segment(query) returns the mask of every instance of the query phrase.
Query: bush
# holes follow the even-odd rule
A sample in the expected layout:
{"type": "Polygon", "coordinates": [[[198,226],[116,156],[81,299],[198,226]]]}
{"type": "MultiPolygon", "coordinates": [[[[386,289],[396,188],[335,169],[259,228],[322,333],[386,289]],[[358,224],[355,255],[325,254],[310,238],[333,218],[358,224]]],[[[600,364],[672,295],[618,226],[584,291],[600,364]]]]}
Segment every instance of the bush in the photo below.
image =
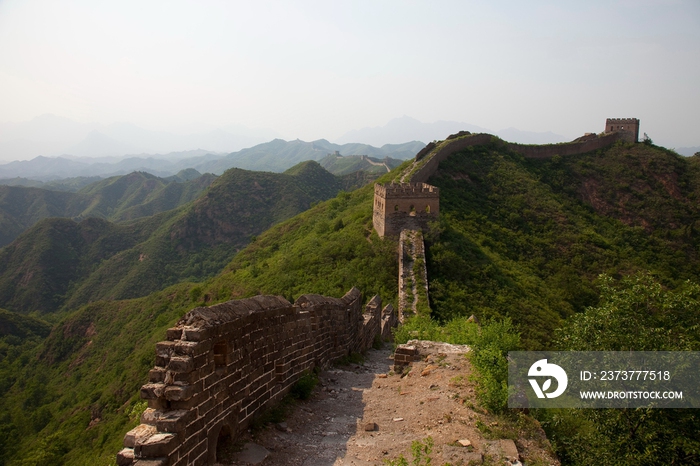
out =
{"type": "Polygon", "coordinates": [[[311,372],[305,372],[301,377],[292,387],[290,391],[291,395],[296,399],[303,400],[309,399],[318,381],[317,375],[311,372]]]}

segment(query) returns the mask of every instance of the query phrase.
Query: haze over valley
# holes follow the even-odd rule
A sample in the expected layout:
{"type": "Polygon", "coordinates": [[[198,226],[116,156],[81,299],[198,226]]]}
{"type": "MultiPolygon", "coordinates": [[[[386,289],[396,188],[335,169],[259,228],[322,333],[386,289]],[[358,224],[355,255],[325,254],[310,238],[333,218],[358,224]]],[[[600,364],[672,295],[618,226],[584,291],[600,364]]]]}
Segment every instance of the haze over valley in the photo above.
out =
{"type": "MultiPolygon", "coordinates": [[[[700,465],[699,384],[683,387],[682,410],[657,401],[633,408],[513,409],[508,396],[523,400],[534,386],[509,370],[512,351],[667,353],[682,359],[700,353],[700,13],[697,0],[622,2],[412,1],[173,1],[1,0],[0,5],[0,466],[143,466],[231,465],[253,451],[259,465],[502,464],[577,466],[700,465]]],[[[664,380],[664,390],[676,390],[676,373],[664,380]]],[[[577,399],[571,372],[566,401],[577,399]]],[[[677,369],[697,377],[693,363],[677,369]]],[[[550,395],[551,377],[540,388],[550,395]]],[[[555,376],[559,394],[567,385],[555,376]]]]}

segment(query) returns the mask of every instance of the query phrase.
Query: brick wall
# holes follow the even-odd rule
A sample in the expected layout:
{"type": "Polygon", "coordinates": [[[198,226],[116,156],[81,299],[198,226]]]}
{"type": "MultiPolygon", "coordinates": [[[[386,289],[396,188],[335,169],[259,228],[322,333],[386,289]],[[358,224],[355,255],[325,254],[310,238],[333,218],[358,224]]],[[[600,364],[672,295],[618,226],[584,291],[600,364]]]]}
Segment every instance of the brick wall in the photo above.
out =
{"type": "Polygon", "coordinates": [[[142,416],[140,425],[125,435],[123,448],[117,456],[117,465],[152,466],[200,465],[213,464],[216,460],[217,443],[222,432],[234,437],[246,428],[255,416],[281,399],[306,371],[326,366],[331,362],[350,353],[363,351],[371,347],[376,336],[390,333],[388,326],[396,323],[392,308],[388,305],[382,313],[380,296],[373,297],[363,314],[360,291],[354,288],[341,298],[333,298],[316,295],[302,295],[293,305],[282,297],[262,296],[193,309],[167,332],[167,340],[156,344],[156,365],[149,373],[149,382],[141,388],[141,397],[148,400],[149,407],[142,416]]]}
{"type": "Polygon", "coordinates": [[[373,214],[373,224],[375,229],[380,237],[389,236],[398,236],[402,230],[407,228],[412,229],[426,228],[428,223],[437,219],[439,215],[439,188],[424,183],[393,183],[385,185],[375,184],[375,190],[373,214]]]}
{"type": "Polygon", "coordinates": [[[529,145],[505,142],[496,137],[489,134],[478,134],[468,135],[450,140],[452,141],[433,153],[424,165],[411,175],[410,182],[414,183],[421,182],[426,183],[431,176],[436,172],[440,162],[446,159],[453,154],[472,146],[496,142],[515,152],[519,153],[528,158],[549,158],[557,155],[564,156],[582,154],[603,148],[611,145],[618,140],[633,142],[632,133],[624,132],[617,132],[594,137],[584,141],[555,144],[529,145]]]}

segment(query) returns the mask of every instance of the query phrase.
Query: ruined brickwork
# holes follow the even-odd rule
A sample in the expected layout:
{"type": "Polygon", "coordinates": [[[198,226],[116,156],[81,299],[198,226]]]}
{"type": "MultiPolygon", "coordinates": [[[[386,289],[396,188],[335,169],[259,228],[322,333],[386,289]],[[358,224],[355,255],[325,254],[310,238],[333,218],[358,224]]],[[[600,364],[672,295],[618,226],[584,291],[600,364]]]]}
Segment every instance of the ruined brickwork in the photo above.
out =
{"type": "MultiPolygon", "coordinates": [[[[415,183],[421,182],[426,183],[432,174],[436,172],[439,164],[453,154],[461,151],[471,146],[487,144],[493,141],[499,141],[499,139],[489,134],[480,133],[482,134],[472,134],[457,138],[447,139],[452,141],[446,144],[432,154],[417,171],[412,174],[410,178],[410,182],[415,183]]],[[[428,154],[423,154],[421,158],[425,157],[428,154]]]]}
{"type": "Polygon", "coordinates": [[[550,158],[556,155],[563,156],[578,155],[608,147],[617,141],[638,142],[639,128],[639,119],[633,118],[625,119],[607,119],[604,134],[596,135],[588,133],[587,136],[568,143],[535,145],[529,145],[506,142],[492,135],[483,133],[477,134],[471,134],[467,132],[461,132],[446,138],[445,142],[436,144],[432,143],[417,154],[415,160],[418,165],[407,181],[414,183],[426,183],[431,176],[437,171],[439,164],[453,154],[460,152],[471,146],[493,143],[499,144],[528,158],[550,158]]]}
{"type": "Polygon", "coordinates": [[[622,139],[628,142],[638,142],[639,138],[639,128],[640,120],[635,118],[607,118],[604,131],[606,133],[618,132],[621,133],[622,139]]]}
{"type": "Polygon", "coordinates": [[[528,145],[512,143],[505,143],[507,148],[522,155],[527,158],[550,158],[556,155],[563,156],[577,155],[601,149],[607,147],[620,140],[628,141],[628,133],[621,133],[617,132],[613,133],[600,135],[590,138],[580,138],[585,140],[583,140],[566,143],[535,145],[528,145]]]}
{"type": "Polygon", "coordinates": [[[396,317],[390,305],[381,309],[381,300],[378,295],[370,301],[363,314],[360,291],[354,288],[341,298],[332,298],[315,295],[302,295],[293,305],[283,298],[274,296],[261,296],[192,309],[167,334],[167,340],[156,344],[156,365],[149,373],[150,382],[141,388],[141,397],[148,400],[148,408],[141,417],[141,424],[124,437],[124,447],[117,456],[117,465],[151,466],[210,465],[216,463],[216,452],[219,439],[228,436],[234,437],[245,429],[256,415],[282,398],[305,372],[329,363],[352,352],[360,352],[370,348],[378,335],[391,335],[388,326],[396,323],[396,317]]]}
{"type": "Polygon", "coordinates": [[[429,309],[428,298],[429,294],[428,281],[424,242],[422,232],[413,230],[402,230],[399,239],[399,279],[398,288],[399,292],[398,301],[398,316],[399,322],[403,323],[406,317],[416,314],[422,300],[429,309]]]}
{"type": "Polygon", "coordinates": [[[427,223],[438,218],[439,214],[439,189],[426,183],[393,183],[385,185],[375,184],[375,190],[373,219],[374,227],[380,237],[389,236],[398,236],[403,229],[416,229],[427,228],[427,223]]]}

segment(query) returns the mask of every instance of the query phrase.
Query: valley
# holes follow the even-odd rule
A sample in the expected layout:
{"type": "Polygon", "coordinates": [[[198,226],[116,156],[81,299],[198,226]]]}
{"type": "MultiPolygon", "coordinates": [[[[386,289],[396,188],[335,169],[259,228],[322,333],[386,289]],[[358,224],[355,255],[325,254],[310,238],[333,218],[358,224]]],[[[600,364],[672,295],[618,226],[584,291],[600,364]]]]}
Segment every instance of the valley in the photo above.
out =
{"type": "MultiPolygon", "coordinates": [[[[360,172],[337,178],[312,161],[278,174],[231,169],[215,179],[195,199],[171,210],[115,223],[101,219],[42,219],[1,250],[0,307],[10,310],[1,343],[2,408],[0,458],[8,464],[53,464],[111,463],[125,433],[136,425],[144,406],[137,393],[153,364],[153,347],[173,324],[190,309],[262,294],[281,296],[291,302],[309,292],[338,298],[354,285],[368,298],[376,294],[398,307],[396,239],[378,237],[371,222],[374,188],[360,172]]],[[[487,335],[513,336],[508,345],[526,349],[550,349],[560,345],[569,322],[607,302],[601,293],[602,273],[618,281],[645,274],[666,290],[677,290],[698,282],[700,241],[697,229],[700,164],[697,157],[686,158],[651,144],[620,141],[583,154],[528,159],[496,139],[461,150],[443,160],[426,182],[440,189],[440,218],[425,231],[430,309],[406,321],[395,333],[396,344],[415,338],[481,346],[487,335]],[[481,331],[464,323],[472,313],[482,322],[481,331]]],[[[553,425],[581,428],[577,443],[586,444],[596,419],[541,419],[558,455],[570,464],[585,464],[586,453],[565,442],[553,425]]],[[[677,434],[688,443],[663,454],[692,455],[697,422],[680,414],[677,434]]],[[[412,163],[407,162],[376,179],[377,183],[395,182],[412,163]]],[[[498,376],[472,360],[484,381],[494,380],[488,392],[496,395],[498,376]]],[[[691,326],[682,334],[688,348],[697,350],[700,339],[691,326]]],[[[691,323],[698,312],[691,300],[679,309],[691,323]]],[[[498,412],[498,395],[488,401],[483,392],[477,403],[498,412]]],[[[620,446],[604,444],[611,451],[620,446]]]]}

